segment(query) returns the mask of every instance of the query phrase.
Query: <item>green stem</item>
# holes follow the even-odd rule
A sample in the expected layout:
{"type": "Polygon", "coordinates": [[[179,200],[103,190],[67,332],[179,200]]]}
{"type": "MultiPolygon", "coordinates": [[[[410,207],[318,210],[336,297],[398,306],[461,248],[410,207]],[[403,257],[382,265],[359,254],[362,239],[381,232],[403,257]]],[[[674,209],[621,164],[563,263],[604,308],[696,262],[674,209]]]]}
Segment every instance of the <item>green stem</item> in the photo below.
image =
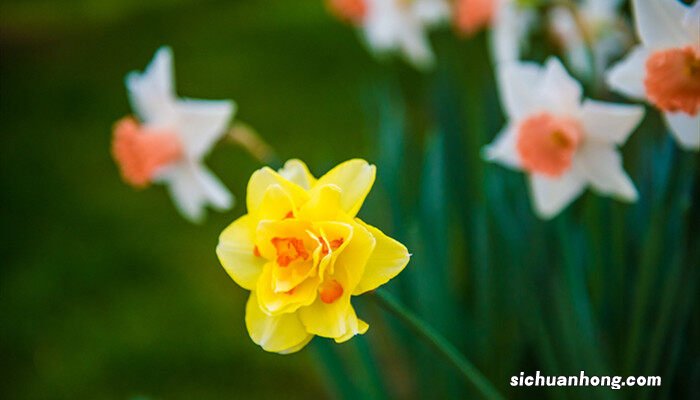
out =
{"type": "Polygon", "coordinates": [[[449,341],[402,305],[389,293],[380,289],[373,292],[373,297],[378,304],[397,317],[421,339],[443,357],[462,374],[464,378],[468,381],[487,399],[494,399],[503,400],[504,398],[487,378],[452,345],[449,341]]]}

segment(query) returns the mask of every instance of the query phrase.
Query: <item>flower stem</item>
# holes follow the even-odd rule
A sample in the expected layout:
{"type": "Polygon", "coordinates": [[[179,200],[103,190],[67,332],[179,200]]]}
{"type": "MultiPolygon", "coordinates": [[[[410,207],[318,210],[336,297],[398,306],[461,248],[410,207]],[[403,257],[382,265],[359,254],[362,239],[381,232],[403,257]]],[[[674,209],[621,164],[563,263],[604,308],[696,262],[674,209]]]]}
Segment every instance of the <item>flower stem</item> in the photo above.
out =
{"type": "Polygon", "coordinates": [[[503,400],[504,398],[487,378],[469,361],[445,338],[422,320],[402,305],[389,293],[381,289],[373,292],[372,298],[382,307],[400,319],[415,334],[434,350],[441,355],[453,366],[458,369],[465,379],[471,383],[486,399],[503,400]]]}
{"type": "Polygon", "coordinates": [[[226,140],[227,140],[238,145],[250,153],[255,158],[263,164],[275,164],[277,160],[275,153],[271,146],[265,142],[259,134],[248,124],[241,122],[235,122],[226,135],[226,140]]]}

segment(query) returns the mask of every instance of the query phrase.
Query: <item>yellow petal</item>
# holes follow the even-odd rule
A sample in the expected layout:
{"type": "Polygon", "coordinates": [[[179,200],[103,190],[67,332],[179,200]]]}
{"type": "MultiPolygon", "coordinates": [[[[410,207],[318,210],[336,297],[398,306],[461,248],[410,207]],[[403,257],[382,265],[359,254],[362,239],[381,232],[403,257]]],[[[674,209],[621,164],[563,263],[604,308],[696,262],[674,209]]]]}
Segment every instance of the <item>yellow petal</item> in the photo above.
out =
{"type": "Polygon", "coordinates": [[[333,274],[324,279],[334,280],[342,286],[343,291],[341,296],[331,303],[326,303],[319,297],[309,306],[300,308],[298,312],[301,320],[309,333],[331,338],[342,338],[352,331],[360,328],[356,323],[356,317],[350,303],[350,296],[363,274],[365,265],[375,245],[375,241],[371,234],[361,225],[354,223],[352,238],[335,261],[333,274]]]}
{"type": "Polygon", "coordinates": [[[349,296],[345,296],[330,304],[325,303],[318,298],[312,305],[301,308],[298,313],[300,319],[309,333],[333,339],[339,343],[346,341],[357,334],[363,334],[367,331],[368,326],[365,322],[358,319],[354,310],[350,302],[349,296]]]}
{"type": "Polygon", "coordinates": [[[251,290],[255,288],[259,277],[262,271],[265,260],[254,255],[254,249],[255,227],[251,225],[252,219],[249,215],[244,215],[231,224],[221,233],[216,251],[221,264],[229,275],[237,284],[246,289],[251,290]]]}
{"type": "Polygon", "coordinates": [[[333,339],[338,343],[342,343],[350,339],[358,334],[364,334],[368,330],[369,326],[365,321],[358,319],[353,308],[351,306],[351,312],[348,313],[348,319],[346,323],[347,329],[346,333],[343,335],[333,339]]]}
{"type": "Polygon", "coordinates": [[[263,267],[263,272],[260,276],[256,290],[259,308],[265,313],[269,315],[281,315],[287,313],[292,313],[301,307],[313,303],[317,296],[318,279],[315,277],[308,278],[288,292],[276,292],[275,289],[272,274],[272,270],[279,267],[274,263],[270,262],[263,267]]]}
{"type": "Polygon", "coordinates": [[[347,281],[344,287],[350,294],[354,292],[364,273],[368,261],[376,245],[376,241],[372,234],[365,228],[356,222],[352,222],[351,225],[353,229],[352,238],[345,248],[340,252],[333,266],[334,274],[341,272],[347,273],[347,281]]]}
{"type": "Polygon", "coordinates": [[[252,340],[266,351],[287,354],[300,350],[311,340],[313,336],[306,332],[296,313],[285,314],[278,316],[267,316],[259,307],[255,292],[252,292],[248,300],[246,308],[246,326],[249,334],[252,340]]]}
{"type": "Polygon", "coordinates": [[[314,263],[312,259],[307,262],[293,263],[285,267],[281,267],[274,263],[272,270],[272,287],[275,292],[286,292],[296,287],[310,276],[314,271],[314,263]]]}
{"type": "Polygon", "coordinates": [[[316,180],[313,176],[304,162],[297,159],[291,159],[286,162],[283,168],[278,171],[281,176],[307,190],[311,189],[316,184],[316,180]]]}
{"type": "Polygon", "coordinates": [[[298,218],[309,221],[323,221],[334,220],[342,210],[341,205],[342,192],[341,188],[336,185],[330,184],[316,186],[310,194],[309,200],[300,208],[298,218]]]}
{"type": "Polygon", "coordinates": [[[353,235],[353,226],[346,223],[330,221],[316,222],[313,226],[319,230],[322,236],[318,239],[323,241],[330,257],[324,257],[319,264],[318,273],[322,283],[326,275],[326,270],[328,267],[328,273],[332,275],[335,267],[335,262],[346,247],[351,243],[353,235]]]}
{"type": "Polygon", "coordinates": [[[298,314],[305,328],[309,333],[329,338],[339,338],[346,334],[348,330],[348,310],[351,308],[349,296],[344,295],[334,302],[329,304],[323,302],[317,297],[316,301],[310,305],[299,309],[298,314]]]}
{"type": "Polygon", "coordinates": [[[268,167],[265,167],[254,172],[249,181],[247,189],[247,204],[248,212],[252,214],[256,213],[260,206],[269,187],[272,185],[278,184],[289,196],[292,200],[294,204],[299,205],[304,204],[308,198],[308,194],[303,188],[279,175],[278,173],[268,167]]]}
{"type": "Polygon", "coordinates": [[[290,354],[297,352],[303,348],[313,339],[314,335],[308,335],[307,339],[296,346],[290,348],[283,351],[280,351],[277,353],[285,355],[290,354]]]}
{"type": "Polygon", "coordinates": [[[369,164],[364,160],[354,159],[345,162],[337,166],[320,178],[312,190],[327,184],[332,184],[338,186],[342,191],[342,195],[340,201],[342,209],[352,217],[355,216],[361,207],[375,180],[376,169],[374,165],[369,164]]]}
{"type": "Polygon", "coordinates": [[[406,247],[399,242],[387,236],[378,229],[365,223],[359,219],[355,220],[368,230],[376,240],[376,245],[368,260],[362,277],[352,295],[358,295],[376,288],[384,284],[397,275],[403,270],[410,260],[410,255],[406,247]]]}
{"type": "Polygon", "coordinates": [[[283,220],[290,212],[294,213],[294,204],[288,192],[284,190],[282,186],[278,184],[271,184],[266,190],[260,203],[258,208],[253,215],[257,221],[264,220],[283,220]]]}

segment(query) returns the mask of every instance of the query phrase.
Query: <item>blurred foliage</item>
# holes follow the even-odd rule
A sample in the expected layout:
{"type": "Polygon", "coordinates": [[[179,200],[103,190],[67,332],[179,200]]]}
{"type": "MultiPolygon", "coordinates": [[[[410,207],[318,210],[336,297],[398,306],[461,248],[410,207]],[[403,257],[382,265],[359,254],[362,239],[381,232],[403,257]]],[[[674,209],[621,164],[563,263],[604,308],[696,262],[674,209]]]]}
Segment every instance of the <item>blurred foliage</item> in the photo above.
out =
{"type": "MultiPolygon", "coordinates": [[[[693,398],[700,390],[700,331],[697,293],[700,228],[698,156],[678,150],[653,110],[624,148],[625,166],[640,189],[640,202],[630,206],[589,192],[553,221],[543,222],[533,216],[523,175],[482,161],[479,152],[503,124],[484,35],[460,41],[447,28],[432,37],[439,62],[435,70],[423,75],[398,62],[376,63],[357,39],[357,34],[328,16],[320,0],[188,1],[7,0],[0,5],[0,180],[2,233],[0,281],[0,397],[29,399],[120,398],[391,398],[472,398],[472,388],[366,297],[355,299],[359,315],[372,326],[367,334],[340,346],[318,338],[305,351],[289,356],[268,355],[250,341],[242,321],[247,293],[236,286],[220,267],[213,251],[219,231],[244,211],[245,186],[250,173],[260,166],[238,147],[221,145],[206,161],[239,198],[231,213],[213,214],[199,227],[181,220],[161,186],[137,192],[121,183],[109,153],[111,123],[130,111],[122,79],[128,71],[145,67],[155,49],[164,43],[174,47],[178,93],[194,98],[233,98],[239,104],[239,117],[260,132],[282,158],[302,157],[317,175],[344,159],[363,156],[379,166],[377,182],[360,216],[408,245],[413,257],[410,266],[386,287],[452,341],[510,398],[667,398],[693,398]],[[662,375],[661,389],[510,388],[509,376],[537,371],[547,374],[662,375]]],[[[528,56],[538,60],[552,51],[538,41],[528,56]]],[[[591,87],[588,95],[607,100],[620,98],[591,87]]]]}

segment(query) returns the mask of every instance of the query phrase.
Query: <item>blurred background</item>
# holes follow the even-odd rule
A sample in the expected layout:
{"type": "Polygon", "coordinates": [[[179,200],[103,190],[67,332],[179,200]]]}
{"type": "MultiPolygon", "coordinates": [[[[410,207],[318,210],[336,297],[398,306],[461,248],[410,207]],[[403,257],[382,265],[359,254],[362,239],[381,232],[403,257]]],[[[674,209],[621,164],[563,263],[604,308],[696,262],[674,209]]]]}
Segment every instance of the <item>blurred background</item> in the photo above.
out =
{"type": "MultiPolygon", "coordinates": [[[[358,314],[372,326],[367,334],[340,347],[316,338],[306,350],[286,357],[264,352],[248,338],[243,319],[247,293],[229,279],[213,253],[221,230],[244,212],[245,184],[260,163],[234,144],[220,144],[206,161],[239,200],[231,212],[210,214],[202,225],[192,225],[179,216],[162,186],[136,191],[122,182],[110,154],[112,123],[130,112],[124,82],[126,72],[143,69],[161,44],[174,49],[178,94],[195,98],[236,100],[237,118],[253,126],[274,147],[280,159],[303,158],[317,176],[348,158],[361,157],[379,165],[378,181],[359,216],[407,244],[414,256],[407,270],[388,288],[450,339],[510,398],[692,398],[700,392],[700,324],[697,305],[699,228],[697,155],[679,151],[653,112],[626,148],[625,163],[643,196],[633,207],[588,193],[555,221],[543,222],[533,217],[522,175],[480,161],[479,149],[493,138],[503,123],[484,34],[463,41],[447,27],[432,36],[439,65],[424,75],[396,60],[378,63],[363,46],[355,31],[332,18],[320,0],[137,1],[133,0],[4,0],[0,5],[0,218],[2,222],[0,293],[0,399],[461,398],[475,396],[471,388],[368,299],[357,299],[358,314]],[[514,390],[508,386],[509,376],[537,370],[551,374],[663,375],[664,387],[641,392],[604,389],[514,390]]],[[[528,56],[540,60],[557,50],[535,45],[528,56]]]]}
{"type": "Polygon", "coordinates": [[[180,218],[162,186],[136,191],[122,182],[110,155],[111,125],[130,111],[123,81],[127,71],[144,69],[158,47],[167,43],[174,49],[178,93],[195,98],[232,98],[240,105],[237,117],[251,124],[276,148],[281,157],[302,157],[318,173],[347,158],[369,156],[358,89],[363,72],[375,66],[351,30],[331,19],[320,1],[227,1],[19,0],[0,3],[0,180],[2,233],[0,281],[0,397],[7,399],[152,398],[211,399],[238,397],[319,398],[328,395],[307,352],[287,357],[265,353],[248,338],[243,321],[246,292],[231,282],[213,253],[221,230],[244,212],[245,186],[251,173],[262,165],[234,145],[220,145],[209,157],[208,164],[239,199],[234,209],[226,213],[212,213],[200,227],[180,218]]]}

